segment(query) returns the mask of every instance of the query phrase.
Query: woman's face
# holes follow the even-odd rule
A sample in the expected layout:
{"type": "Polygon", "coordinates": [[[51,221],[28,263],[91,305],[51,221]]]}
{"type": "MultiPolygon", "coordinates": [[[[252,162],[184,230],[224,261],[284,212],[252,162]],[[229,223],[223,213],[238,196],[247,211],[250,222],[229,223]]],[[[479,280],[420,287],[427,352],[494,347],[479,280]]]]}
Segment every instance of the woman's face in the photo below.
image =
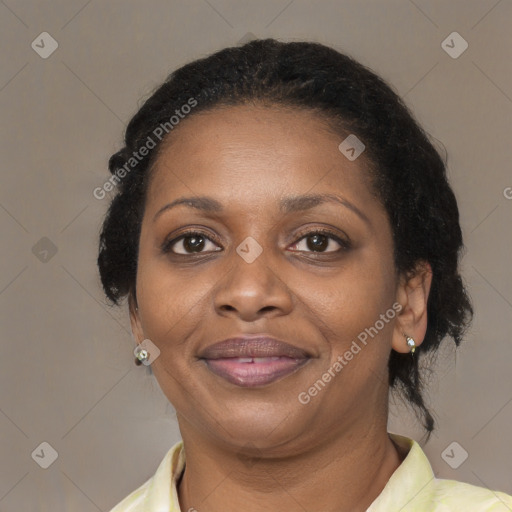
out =
{"type": "Polygon", "coordinates": [[[139,342],[147,338],[161,350],[152,367],[161,388],[176,409],[183,435],[199,435],[234,449],[252,443],[281,454],[356,429],[363,429],[387,415],[387,363],[393,340],[399,335],[395,312],[398,290],[393,261],[392,233],[385,210],[370,191],[363,155],[351,162],[338,148],[343,139],[327,130],[323,120],[310,112],[257,106],[236,106],[195,114],[185,120],[170,134],[168,144],[157,161],[148,192],[140,239],[137,281],[138,312],[131,308],[132,327],[139,342]],[[204,359],[207,349],[221,340],[246,334],[262,334],[282,340],[308,355],[305,360],[277,359],[215,361],[204,359]],[[194,207],[184,202],[172,207],[164,208],[180,198],[205,198],[194,207]],[[262,381],[246,376],[252,372],[266,375],[262,381]],[[323,200],[297,200],[311,195],[325,196],[323,200]],[[260,365],[245,372],[243,364],[260,365]],[[201,233],[181,238],[188,231],[201,233]]]}

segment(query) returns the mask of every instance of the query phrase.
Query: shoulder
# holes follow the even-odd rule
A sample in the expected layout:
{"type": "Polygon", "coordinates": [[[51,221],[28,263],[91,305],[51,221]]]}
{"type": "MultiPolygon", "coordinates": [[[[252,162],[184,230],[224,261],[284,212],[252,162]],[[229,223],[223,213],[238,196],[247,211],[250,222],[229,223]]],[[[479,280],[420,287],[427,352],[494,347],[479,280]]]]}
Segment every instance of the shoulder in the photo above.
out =
{"type": "Polygon", "coordinates": [[[136,489],[127,496],[113,508],[109,512],[141,512],[144,510],[147,493],[149,487],[154,477],[152,477],[148,480],[138,488],[136,489]]]}
{"type": "Polygon", "coordinates": [[[512,496],[502,492],[466,483],[453,480],[435,478],[432,482],[429,492],[432,502],[440,507],[433,510],[441,512],[452,510],[463,510],[466,512],[508,512],[512,511],[512,496]]]}
{"type": "Polygon", "coordinates": [[[367,512],[381,512],[398,509],[402,512],[450,512],[454,511],[469,512],[512,512],[512,496],[502,492],[454,480],[437,478],[434,473],[426,455],[419,444],[414,440],[397,434],[389,433],[390,437],[397,446],[398,450],[405,456],[402,463],[395,471],[379,496],[372,505],[367,512]]]}
{"type": "Polygon", "coordinates": [[[108,512],[149,512],[166,510],[179,512],[179,505],[177,500],[176,485],[176,481],[184,467],[184,455],[183,442],[179,441],[169,449],[160,463],[154,475],[133,491],[108,512]]]}

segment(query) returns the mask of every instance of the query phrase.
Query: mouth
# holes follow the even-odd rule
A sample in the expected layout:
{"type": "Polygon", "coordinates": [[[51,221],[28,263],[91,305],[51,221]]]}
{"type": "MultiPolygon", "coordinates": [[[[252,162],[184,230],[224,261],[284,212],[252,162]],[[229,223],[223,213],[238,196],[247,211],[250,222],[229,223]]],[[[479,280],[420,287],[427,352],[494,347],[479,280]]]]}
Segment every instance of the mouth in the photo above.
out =
{"type": "Polygon", "coordinates": [[[241,387],[254,387],[267,385],[295,372],[304,366],[312,356],[304,350],[279,340],[272,338],[259,336],[255,337],[243,336],[236,338],[232,338],[215,344],[209,347],[200,354],[200,359],[204,361],[208,370],[231,383],[241,387]]]}
{"type": "Polygon", "coordinates": [[[286,357],[260,357],[258,358],[225,358],[205,360],[208,369],[213,373],[225,379],[231,383],[243,387],[251,387],[267,385],[296,371],[306,363],[310,359],[294,359],[286,357]]]}

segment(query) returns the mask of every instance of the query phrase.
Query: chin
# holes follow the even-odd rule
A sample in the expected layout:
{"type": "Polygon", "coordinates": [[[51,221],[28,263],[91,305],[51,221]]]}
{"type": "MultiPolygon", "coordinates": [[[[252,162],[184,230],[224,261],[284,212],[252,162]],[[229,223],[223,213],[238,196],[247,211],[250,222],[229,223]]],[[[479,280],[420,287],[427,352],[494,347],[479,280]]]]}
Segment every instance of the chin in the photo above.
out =
{"type": "Polygon", "coordinates": [[[242,410],[233,411],[231,407],[223,409],[223,413],[219,418],[219,426],[212,425],[219,436],[223,437],[227,444],[243,447],[247,445],[269,450],[277,448],[288,443],[306,429],[306,425],[297,422],[304,419],[304,411],[297,410],[295,414],[290,410],[285,409],[280,405],[270,406],[266,403],[264,412],[261,405],[253,406],[246,404],[242,410]]]}

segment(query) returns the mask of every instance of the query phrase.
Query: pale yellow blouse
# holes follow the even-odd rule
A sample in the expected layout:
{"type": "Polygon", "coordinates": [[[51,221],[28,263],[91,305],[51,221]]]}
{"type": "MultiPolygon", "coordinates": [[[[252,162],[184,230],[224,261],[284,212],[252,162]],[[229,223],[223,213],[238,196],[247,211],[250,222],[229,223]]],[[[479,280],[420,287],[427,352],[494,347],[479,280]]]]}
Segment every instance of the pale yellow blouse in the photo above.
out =
{"type": "MultiPolygon", "coordinates": [[[[452,480],[436,478],[429,462],[420,445],[412,439],[393,433],[388,433],[392,440],[404,450],[407,455],[399,467],[394,472],[381,493],[366,511],[369,512],[512,512],[512,496],[504,493],[452,480]]],[[[182,441],[179,441],[167,452],[154,475],[120,502],[109,512],[182,512],[179,505],[176,484],[185,466],[185,454],[182,441]]]]}

